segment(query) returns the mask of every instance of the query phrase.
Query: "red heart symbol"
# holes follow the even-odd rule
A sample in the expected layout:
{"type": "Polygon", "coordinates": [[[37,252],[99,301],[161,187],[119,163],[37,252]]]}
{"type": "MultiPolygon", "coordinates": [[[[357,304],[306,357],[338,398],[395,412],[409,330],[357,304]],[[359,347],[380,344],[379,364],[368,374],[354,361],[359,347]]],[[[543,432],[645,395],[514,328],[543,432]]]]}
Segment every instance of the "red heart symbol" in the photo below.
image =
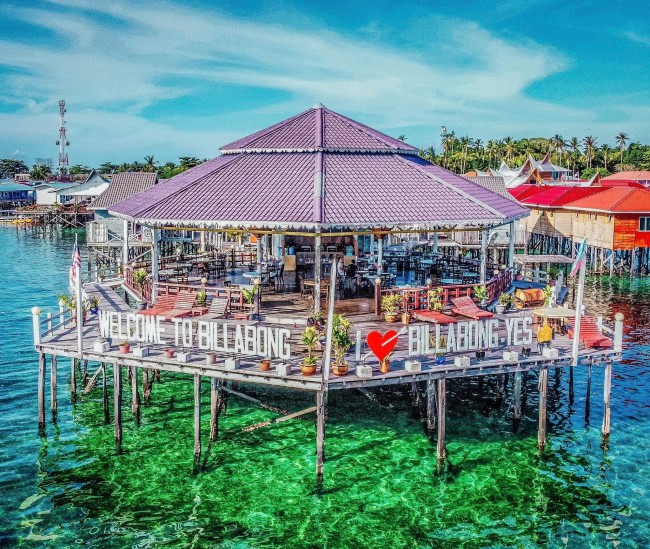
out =
{"type": "Polygon", "coordinates": [[[396,346],[398,338],[398,333],[394,330],[390,330],[383,335],[378,331],[373,331],[368,334],[367,339],[368,345],[380,362],[384,360],[392,351],[396,346]]]}

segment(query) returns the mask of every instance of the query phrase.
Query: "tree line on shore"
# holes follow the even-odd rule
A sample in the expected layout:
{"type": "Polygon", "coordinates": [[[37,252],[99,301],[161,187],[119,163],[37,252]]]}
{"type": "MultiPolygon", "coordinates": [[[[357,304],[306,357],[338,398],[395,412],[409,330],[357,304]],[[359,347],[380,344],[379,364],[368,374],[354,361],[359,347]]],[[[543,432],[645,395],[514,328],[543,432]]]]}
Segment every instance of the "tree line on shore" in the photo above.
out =
{"type": "MultiPolygon", "coordinates": [[[[453,131],[443,136],[442,151],[438,155],[433,147],[419,150],[420,156],[457,173],[464,173],[474,170],[486,171],[490,168],[498,168],[503,161],[510,167],[520,167],[530,155],[539,160],[549,152],[553,163],[567,168],[584,178],[592,177],[597,171],[602,175],[608,175],[615,171],[650,170],[650,146],[635,142],[631,143],[627,133],[621,132],[614,139],[615,145],[599,144],[597,137],[587,136],[581,139],[574,137],[568,140],[559,135],[548,138],[524,138],[517,140],[510,137],[485,142],[468,136],[457,137],[453,131]]],[[[151,154],[142,160],[117,164],[105,162],[96,168],[99,173],[106,174],[125,172],[158,172],[160,179],[167,179],[208,160],[195,157],[180,157],[178,163],[170,162],[161,165],[151,154]]],[[[12,178],[15,173],[30,173],[33,180],[45,180],[53,174],[49,165],[37,164],[30,170],[24,162],[14,159],[0,159],[0,178],[12,178]]],[[[90,174],[93,168],[78,164],[70,167],[70,175],[90,174]]],[[[406,136],[402,135],[398,139],[406,141],[406,136]]]]}

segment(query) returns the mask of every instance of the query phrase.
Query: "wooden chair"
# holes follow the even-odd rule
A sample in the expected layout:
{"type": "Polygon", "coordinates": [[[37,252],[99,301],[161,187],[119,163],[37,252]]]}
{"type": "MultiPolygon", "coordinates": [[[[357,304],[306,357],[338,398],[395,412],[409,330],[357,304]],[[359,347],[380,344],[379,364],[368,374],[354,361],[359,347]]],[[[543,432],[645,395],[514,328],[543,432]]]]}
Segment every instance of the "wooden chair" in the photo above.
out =
{"type": "Polygon", "coordinates": [[[136,314],[144,316],[151,316],[162,315],[167,312],[174,308],[174,303],[176,299],[177,295],[173,294],[164,294],[159,296],[155,304],[151,308],[141,311],[137,312],[136,314]]]}
{"type": "Polygon", "coordinates": [[[229,302],[228,298],[214,298],[211,303],[208,309],[207,313],[194,317],[194,320],[211,320],[223,318],[227,317],[228,314],[229,302]]]}
{"type": "Polygon", "coordinates": [[[458,323],[458,319],[455,318],[441,312],[428,310],[413,310],[411,314],[415,320],[426,322],[431,322],[435,324],[445,325],[458,323]]]}
{"type": "Polygon", "coordinates": [[[477,320],[491,318],[495,315],[488,311],[480,310],[471,297],[465,296],[467,297],[452,298],[451,300],[454,306],[451,311],[455,314],[468,317],[477,320]]]}
{"type": "Polygon", "coordinates": [[[194,304],[196,299],[196,295],[194,292],[187,290],[183,290],[178,293],[175,300],[173,309],[163,313],[166,320],[169,320],[173,318],[180,318],[189,316],[193,316],[196,311],[194,308],[194,304]]]}
{"type": "Polygon", "coordinates": [[[514,301],[515,307],[519,309],[528,308],[534,308],[544,306],[545,302],[545,297],[544,290],[537,288],[531,288],[529,289],[516,289],[514,296],[514,301]]]}

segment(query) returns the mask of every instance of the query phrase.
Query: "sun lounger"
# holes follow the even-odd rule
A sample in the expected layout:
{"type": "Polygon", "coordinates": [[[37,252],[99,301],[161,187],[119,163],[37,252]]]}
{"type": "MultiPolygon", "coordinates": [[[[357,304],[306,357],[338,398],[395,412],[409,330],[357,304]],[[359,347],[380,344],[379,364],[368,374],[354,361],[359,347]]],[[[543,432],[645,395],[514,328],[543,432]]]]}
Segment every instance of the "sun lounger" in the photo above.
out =
{"type": "MultiPolygon", "coordinates": [[[[584,343],[586,348],[611,348],[613,344],[611,339],[601,333],[597,323],[593,317],[583,315],[581,318],[579,340],[584,343]]],[[[570,330],[570,338],[573,338],[574,334],[573,330],[570,330]]]]}
{"type": "Polygon", "coordinates": [[[194,320],[213,320],[223,318],[227,316],[229,302],[227,298],[213,298],[207,313],[194,317],[194,320]]]}
{"type": "Polygon", "coordinates": [[[135,314],[146,316],[152,316],[161,315],[166,312],[173,309],[175,300],[177,296],[174,294],[164,294],[159,296],[155,304],[151,308],[141,311],[135,314]]]}
{"type": "Polygon", "coordinates": [[[412,310],[411,313],[414,319],[420,321],[427,322],[431,322],[436,324],[445,325],[456,323],[459,321],[455,318],[446,314],[437,311],[425,310],[412,310]]]}
{"type": "Polygon", "coordinates": [[[194,304],[196,299],[196,295],[194,292],[187,290],[183,290],[178,293],[174,302],[173,309],[167,311],[161,314],[168,320],[175,318],[180,318],[194,315],[194,314],[201,309],[194,309],[194,304]]]}
{"type": "Polygon", "coordinates": [[[469,297],[451,298],[454,307],[451,311],[455,314],[468,317],[477,320],[491,318],[495,315],[490,312],[479,309],[474,301],[469,297]]]}

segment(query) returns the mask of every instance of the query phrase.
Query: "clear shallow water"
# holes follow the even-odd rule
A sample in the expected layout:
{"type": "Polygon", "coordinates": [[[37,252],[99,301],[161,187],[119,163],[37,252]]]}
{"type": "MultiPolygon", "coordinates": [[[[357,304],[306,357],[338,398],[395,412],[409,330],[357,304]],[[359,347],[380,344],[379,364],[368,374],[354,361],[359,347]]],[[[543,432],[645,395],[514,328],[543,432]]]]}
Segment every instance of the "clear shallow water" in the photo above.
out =
{"type": "MultiPolygon", "coordinates": [[[[542,543],[554,547],[647,547],[650,543],[650,375],[649,281],[589,281],[588,304],[603,314],[622,309],[630,326],[628,336],[635,346],[614,369],[611,438],[608,451],[601,447],[603,371],[594,367],[589,419],[586,415],[586,368],[576,369],[574,405],[568,403],[568,376],[549,378],[549,447],[541,458],[536,453],[537,405],[536,378],[528,376],[525,415],[516,433],[512,431],[510,387],[504,400],[498,400],[494,379],[486,381],[479,395],[478,383],[449,382],[447,439],[450,462],[449,473],[435,476],[436,450],[424,435],[419,420],[413,417],[406,393],[396,390],[377,392],[378,404],[355,392],[331,394],[327,431],[324,493],[315,494],[315,429],[313,420],[296,420],[246,433],[244,427],[275,416],[232,397],[221,421],[221,440],[205,454],[202,473],[193,476],[192,381],[166,376],[153,387],[151,404],[143,407],[141,426],[131,417],[128,390],[124,404],[124,454],[115,454],[112,425],[104,425],[100,391],[96,389],[73,406],[69,396],[69,362],[59,361],[59,418],[56,426],[48,419],[45,438],[38,435],[36,412],[36,356],[31,347],[31,306],[54,310],[57,294],[65,291],[73,233],[38,234],[6,227],[0,230],[1,269],[0,277],[0,545],[129,547],[133,546],[316,547],[532,547],[542,543]]],[[[269,391],[265,398],[294,411],[314,404],[310,398],[269,391]]],[[[204,384],[204,442],[207,446],[209,386],[204,384]]]]}

